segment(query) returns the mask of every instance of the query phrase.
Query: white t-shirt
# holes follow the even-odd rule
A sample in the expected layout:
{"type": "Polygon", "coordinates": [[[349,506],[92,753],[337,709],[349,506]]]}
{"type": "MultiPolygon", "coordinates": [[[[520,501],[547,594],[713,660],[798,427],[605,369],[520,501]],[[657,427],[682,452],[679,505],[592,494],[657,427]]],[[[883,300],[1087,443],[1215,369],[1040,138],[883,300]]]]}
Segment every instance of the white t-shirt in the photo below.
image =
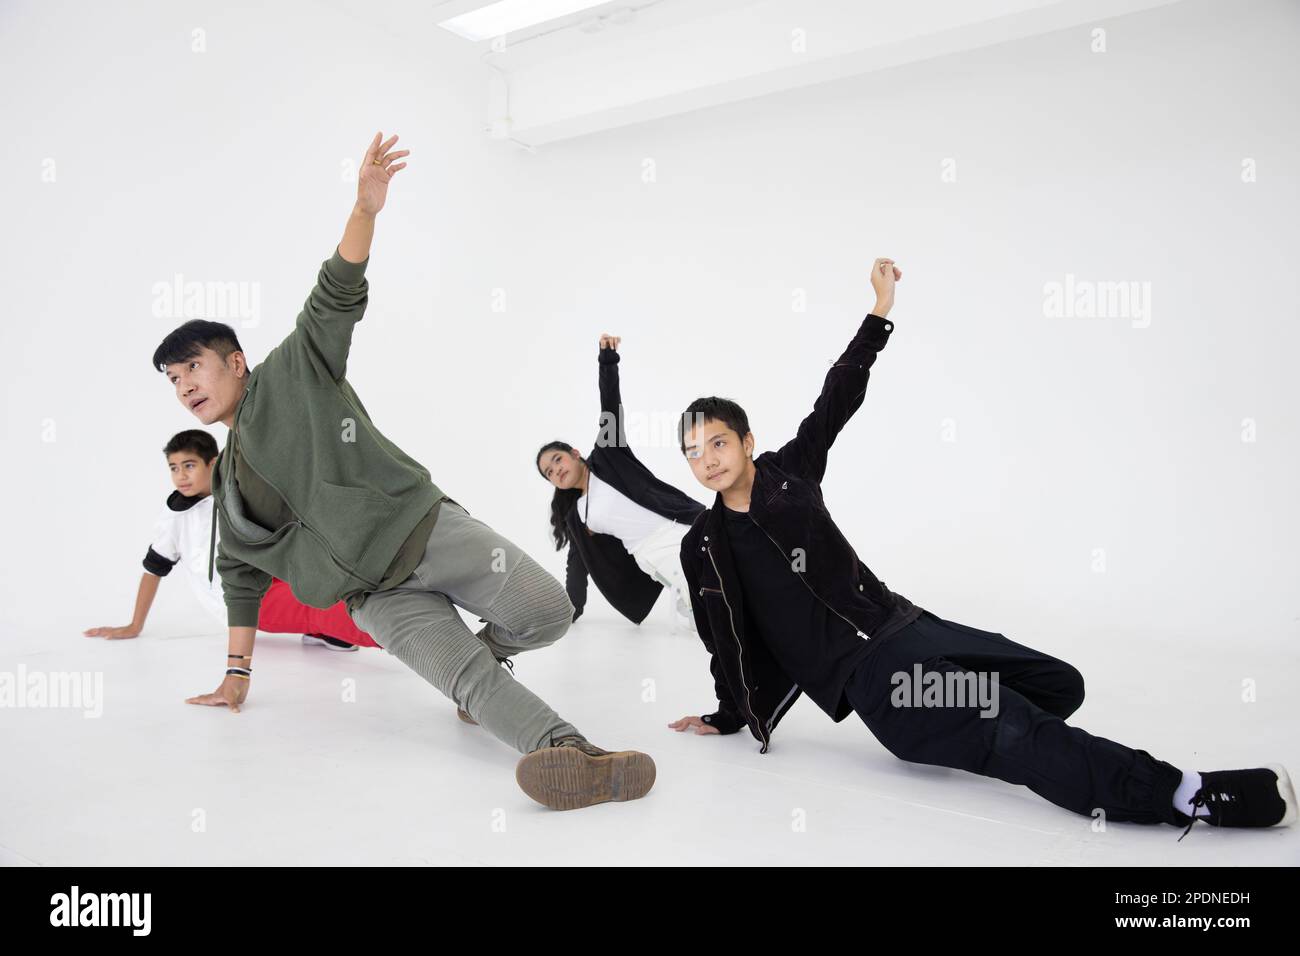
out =
{"type": "Polygon", "coordinates": [[[576,506],[579,518],[594,532],[608,534],[620,539],[629,554],[648,536],[673,522],[638,504],[609,484],[598,479],[594,472],[588,472],[588,491],[578,499],[576,506]]]}
{"type": "MultiPolygon", "coordinates": [[[[155,524],[154,535],[150,547],[163,558],[182,568],[194,594],[204,608],[224,625],[227,617],[220,576],[214,569],[212,581],[208,581],[208,565],[212,526],[213,499],[208,494],[185,510],[177,511],[168,507],[155,524]]],[[[168,501],[184,501],[177,491],[168,501]]]]}

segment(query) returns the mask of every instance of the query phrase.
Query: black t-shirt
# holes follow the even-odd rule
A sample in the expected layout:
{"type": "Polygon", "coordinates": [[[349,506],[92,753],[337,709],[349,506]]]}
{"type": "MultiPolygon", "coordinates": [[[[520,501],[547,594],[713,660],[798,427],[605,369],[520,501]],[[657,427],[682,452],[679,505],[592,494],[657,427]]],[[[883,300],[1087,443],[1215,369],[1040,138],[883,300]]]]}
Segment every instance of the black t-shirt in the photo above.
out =
{"type": "Polygon", "coordinates": [[[744,625],[757,633],[785,673],[822,709],[837,721],[852,711],[843,693],[846,682],[869,651],[869,641],[857,635],[859,630],[826,606],[792,567],[791,560],[744,512],[736,512],[724,506],[725,530],[735,567],[744,589],[744,625]]]}

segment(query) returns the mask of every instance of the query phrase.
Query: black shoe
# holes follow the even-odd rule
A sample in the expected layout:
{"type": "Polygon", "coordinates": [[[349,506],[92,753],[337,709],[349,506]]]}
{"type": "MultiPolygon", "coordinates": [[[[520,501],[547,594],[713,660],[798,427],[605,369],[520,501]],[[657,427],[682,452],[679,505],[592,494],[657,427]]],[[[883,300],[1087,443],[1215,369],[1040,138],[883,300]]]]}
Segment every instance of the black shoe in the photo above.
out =
{"type": "Polygon", "coordinates": [[[1202,787],[1195,794],[1191,802],[1192,809],[1203,807],[1209,810],[1209,816],[1191,816],[1175,809],[1179,824],[1187,818],[1187,826],[1179,840],[1187,834],[1198,819],[1217,827],[1264,827],[1288,825],[1297,819],[1297,804],[1295,792],[1286,769],[1281,764],[1270,764],[1263,768],[1231,770],[1202,773],[1202,787]]]}
{"type": "Polygon", "coordinates": [[[332,650],[349,652],[358,650],[359,645],[352,644],[346,641],[322,634],[304,634],[301,641],[305,645],[320,645],[332,650]]]}

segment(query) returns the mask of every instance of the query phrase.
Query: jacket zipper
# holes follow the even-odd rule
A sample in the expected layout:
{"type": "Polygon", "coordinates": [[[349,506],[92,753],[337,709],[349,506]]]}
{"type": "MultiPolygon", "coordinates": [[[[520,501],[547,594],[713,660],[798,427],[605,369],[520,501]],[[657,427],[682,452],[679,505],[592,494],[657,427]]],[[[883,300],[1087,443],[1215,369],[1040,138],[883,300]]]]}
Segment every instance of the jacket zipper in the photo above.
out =
{"type": "MultiPolygon", "coordinates": [[[[852,627],[858,636],[868,640],[871,638],[863,632],[860,627],[846,617],[824,600],[811,587],[803,576],[803,575],[792,571],[805,585],[811,594],[829,610],[840,618],[852,627]]],[[[759,525],[750,514],[750,521],[763,532],[778,550],[784,558],[785,554],[778,542],[759,525]]],[[[774,498],[776,493],[775,493],[767,500],[770,502],[774,498]]]]}
{"type": "Polygon", "coordinates": [[[767,722],[767,728],[770,734],[777,715],[781,713],[786,704],[794,695],[800,691],[798,684],[796,683],[778,705],[769,718],[767,722]]]}
{"type": "MultiPolygon", "coordinates": [[[[746,693],[746,708],[751,716],[757,718],[753,710],[748,684],[744,677],[743,666],[743,648],[734,626],[734,616],[729,602],[723,589],[719,587],[718,591],[722,596],[728,610],[730,628],[735,642],[737,646],[741,680],[746,693]]],[[[705,549],[720,583],[722,579],[710,548],[705,549]]],[[[763,736],[764,748],[768,745],[769,737],[766,729],[760,722],[759,726],[763,736]]]]}

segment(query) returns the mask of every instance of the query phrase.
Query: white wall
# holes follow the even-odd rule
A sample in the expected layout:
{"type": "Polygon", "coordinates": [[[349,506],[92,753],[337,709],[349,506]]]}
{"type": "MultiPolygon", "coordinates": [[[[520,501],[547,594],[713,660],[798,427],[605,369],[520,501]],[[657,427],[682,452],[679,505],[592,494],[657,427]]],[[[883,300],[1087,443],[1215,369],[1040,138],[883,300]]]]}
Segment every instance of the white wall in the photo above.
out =
{"type": "MultiPolygon", "coordinates": [[[[784,442],[811,405],[823,373],[872,303],[866,266],[886,254],[903,266],[893,341],[877,363],[863,408],[834,447],[825,489],[831,512],[866,562],[892,587],[941,614],[1064,654],[1080,665],[1138,639],[1168,642],[1174,668],[1196,647],[1203,681],[1218,641],[1231,641],[1243,666],[1262,670],[1300,629],[1297,391],[1292,372],[1296,351],[1297,9],[1290,2],[1182,3],[1104,22],[1108,53],[1092,53],[1090,29],[1076,29],[556,144],[531,157],[480,140],[486,80],[475,54],[431,30],[399,35],[322,4],[233,5],[137,4],[130,16],[90,6],[8,3],[3,12],[4,125],[6,356],[3,624],[10,639],[126,620],[152,517],[170,487],[159,449],[170,433],[194,424],[146,360],[175,321],[151,315],[152,284],[172,277],[260,282],[262,323],[240,334],[254,361],[285,333],[343,225],[351,189],[338,172],[376,129],[397,130],[414,152],[382,218],[371,264],[371,310],[355,339],[350,377],[378,423],[461,502],[560,571],[546,538],[547,488],[531,469],[536,447],[557,436],[588,447],[594,437],[596,336],[622,334],[624,393],[630,411],[672,416],[699,394],[727,394],[748,408],[760,450],[784,442]],[[1151,283],[1151,321],[1045,317],[1043,284],[1065,277],[1151,283]],[[208,53],[189,52],[190,28],[207,27],[208,53]],[[1257,160],[1258,183],[1240,181],[1245,157],[1257,160]],[[957,182],[941,182],[941,162],[956,158],[957,182]],[[44,158],[56,159],[57,182],[40,181],[44,158]],[[794,289],[806,290],[807,312],[791,311],[794,289]],[[1257,441],[1241,441],[1245,418],[1257,422],[1257,441]],[[1106,572],[1092,570],[1095,548],[1105,549],[1106,572]]],[[[705,498],[674,448],[638,447],[663,478],[705,498]]],[[[179,586],[160,611],[178,630],[191,612],[179,586]]]]}

